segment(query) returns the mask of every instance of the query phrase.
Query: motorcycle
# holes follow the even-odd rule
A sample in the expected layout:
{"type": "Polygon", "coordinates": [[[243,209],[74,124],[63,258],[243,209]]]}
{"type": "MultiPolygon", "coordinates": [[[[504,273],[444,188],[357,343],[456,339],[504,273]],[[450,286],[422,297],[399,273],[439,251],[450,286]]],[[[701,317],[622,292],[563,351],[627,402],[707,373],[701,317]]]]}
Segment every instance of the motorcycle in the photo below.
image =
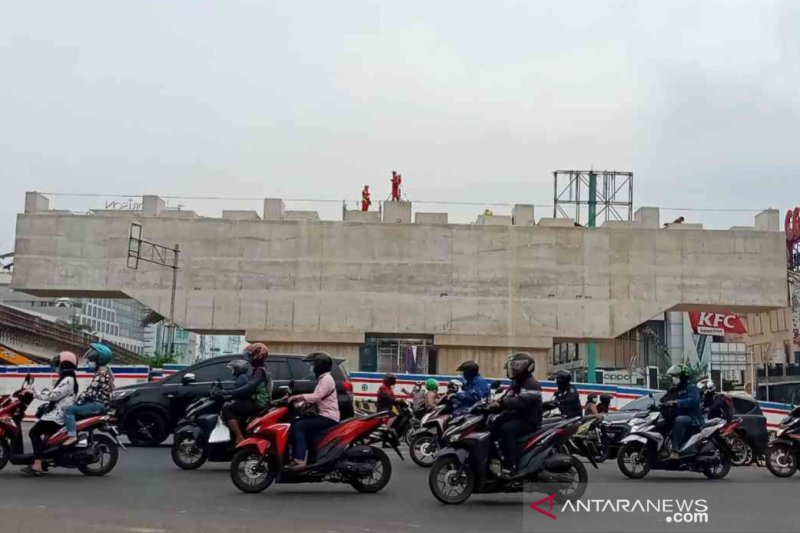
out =
{"type": "Polygon", "coordinates": [[[412,433],[409,444],[409,453],[414,463],[423,468],[428,468],[433,464],[441,444],[441,438],[453,417],[453,408],[451,402],[445,399],[441,404],[422,417],[419,428],[412,433]]]}
{"type": "MultiPolygon", "coordinates": [[[[390,446],[393,442],[397,445],[404,440],[408,443],[408,435],[413,432],[413,423],[415,419],[415,413],[411,405],[404,400],[399,400],[396,404],[394,410],[394,416],[389,417],[386,423],[380,426],[370,435],[365,444],[370,445],[380,442],[385,447],[390,446]]],[[[399,447],[397,447],[397,452],[400,458],[404,460],[403,456],[399,451],[399,447]]],[[[363,413],[368,415],[371,413],[363,413]]]]}
{"type": "Polygon", "coordinates": [[[667,435],[671,425],[670,403],[663,403],[649,413],[638,415],[631,422],[632,427],[628,435],[622,439],[617,459],[619,469],[626,476],[633,479],[640,479],[646,476],[652,469],[702,472],[708,479],[722,479],[728,474],[732,465],[731,452],[726,438],[732,435],[741,424],[741,419],[735,419],[730,422],[717,418],[707,421],[678,451],[679,457],[675,459],[670,457],[671,444],[667,435]]]}
{"type": "Polygon", "coordinates": [[[221,420],[220,411],[225,399],[215,393],[223,389],[218,381],[212,388],[210,395],[198,399],[188,406],[185,416],[177,423],[171,450],[171,456],[174,463],[180,468],[186,470],[197,469],[207,462],[227,462],[231,460],[235,450],[228,427],[221,420]]]}
{"type": "Polygon", "coordinates": [[[604,424],[604,416],[601,414],[586,416],[580,419],[581,424],[573,438],[567,441],[566,447],[571,455],[580,455],[589,454],[595,463],[602,463],[608,459],[610,452],[611,437],[607,434],[604,424]],[[582,441],[583,446],[578,446],[576,441],[582,441]]]}
{"type": "MultiPolygon", "coordinates": [[[[438,454],[429,474],[429,488],[436,499],[445,504],[461,504],[474,493],[508,493],[528,491],[541,492],[552,495],[554,500],[560,502],[579,499],[585,492],[588,482],[588,474],[582,462],[575,457],[561,452],[563,446],[578,430],[581,424],[580,419],[560,419],[519,440],[524,447],[515,472],[508,476],[502,474],[500,444],[492,441],[490,428],[503,414],[492,414],[487,410],[488,401],[482,401],[471,408],[470,413],[448,427],[442,438],[445,445],[438,454]]],[[[593,466],[597,468],[590,453],[584,450],[593,466]]],[[[578,440],[576,446],[583,447],[583,441],[578,440]]]]}
{"type": "Polygon", "coordinates": [[[798,470],[798,460],[800,456],[800,407],[796,407],[781,422],[778,430],[767,451],[766,462],[769,472],[778,477],[791,477],[798,470]]]}
{"type": "MultiPolygon", "coordinates": [[[[392,474],[391,462],[383,450],[367,443],[375,430],[387,421],[387,416],[381,413],[351,418],[335,425],[318,436],[316,446],[309,456],[309,464],[300,469],[286,469],[290,456],[289,438],[295,409],[283,398],[272,403],[272,409],[264,415],[253,420],[247,427],[248,437],[238,445],[230,466],[231,480],[237,488],[246,493],[256,493],[267,489],[273,482],[282,483],[340,482],[348,483],[359,492],[372,493],[382,490],[388,483],[392,474]]],[[[400,455],[397,440],[393,439],[388,442],[400,455]]]]}
{"type": "MultiPolygon", "coordinates": [[[[47,471],[52,467],[76,468],[86,476],[103,476],[111,472],[116,465],[119,455],[118,448],[126,449],[119,441],[119,433],[116,427],[113,412],[89,417],[76,422],[80,441],[87,443],[85,447],[72,445],[67,447],[60,446],[68,437],[66,428],[62,428],[47,439],[43,453],[43,470],[47,471]]],[[[33,378],[27,374],[20,389],[9,396],[0,404],[0,470],[9,463],[16,465],[32,465],[34,461],[33,454],[24,454],[22,423],[26,409],[34,399],[33,378]]]]}

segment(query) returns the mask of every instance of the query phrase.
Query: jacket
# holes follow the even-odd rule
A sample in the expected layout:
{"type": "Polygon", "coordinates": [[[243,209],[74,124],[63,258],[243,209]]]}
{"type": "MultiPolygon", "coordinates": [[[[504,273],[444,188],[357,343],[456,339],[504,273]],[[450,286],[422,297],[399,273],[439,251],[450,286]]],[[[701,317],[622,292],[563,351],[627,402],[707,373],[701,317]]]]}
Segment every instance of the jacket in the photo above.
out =
{"type": "Polygon", "coordinates": [[[49,421],[54,422],[60,425],[64,425],[64,413],[66,408],[74,404],[75,397],[74,392],[75,378],[71,376],[67,376],[56,386],[51,390],[46,389],[35,392],[35,398],[51,403],[51,408],[39,419],[42,421],[49,421]]]}
{"type": "Polygon", "coordinates": [[[500,402],[500,406],[504,414],[504,419],[520,419],[531,423],[537,428],[541,426],[542,420],[542,406],[541,387],[536,379],[530,376],[522,384],[516,381],[512,382],[511,388],[504,398],[500,402]]]}
{"type": "Polygon", "coordinates": [[[574,386],[570,385],[565,389],[559,389],[554,396],[554,403],[559,409],[562,415],[567,418],[581,417],[582,413],[582,409],[579,395],[577,390],[574,386]]]}
{"type": "Polygon", "coordinates": [[[707,419],[722,418],[728,421],[732,420],[733,416],[733,410],[727,398],[723,394],[715,393],[712,397],[708,398],[704,403],[705,410],[707,411],[707,419]]]}
{"type": "Polygon", "coordinates": [[[102,404],[105,409],[109,407],[114,390],[114,375],[106,365],[97,369],[91,383],[78,397],[76,404],[97,403],[102,404]]]}
{"type": "Polygon", "coordinates": [[[459,415],[466,412],[476,403],[490,396],[491,390],[489,382],[479,374],[470,381],[466,381],[462,389],[455,395],[453,404],[454,408],[454,415],[459,415]]]}
{"type": "Polygon", "coordinates": [[[668,393],[675,402],[675,408],[674,412],[675,416],[688,416],[692,419],[692,423],[697,426],[701,426],[704,422],[704,418],[702,412],[700,394],[698,387],[692,383],[687,383],[685,387],[678,386],[671,389],[668,393]]]}
{"type": "Polygon", "coordinates": [[[319,415],[336,422],[340,422],[340,415],[335,381],[330,372],[320,375],[313,393],[298,395],[297,398],[306,402],[317,405],[319,415]]]}
{"type": "Polygon", "coordinates": [[[271,391],[271,376],[262,367],[252,368],[249,374],[248,380],[245,384],[226,391],[226,393],[236,400],[251,400],[260,408],[264,408],[269,403],[271,391]]]}
{"type": "Polygon", "coordinates": [[[395,404],[395,395],[392,387],[385,384],[381,384],[377,393],[377,412],[387,411],[391,411],[395,404]]]}

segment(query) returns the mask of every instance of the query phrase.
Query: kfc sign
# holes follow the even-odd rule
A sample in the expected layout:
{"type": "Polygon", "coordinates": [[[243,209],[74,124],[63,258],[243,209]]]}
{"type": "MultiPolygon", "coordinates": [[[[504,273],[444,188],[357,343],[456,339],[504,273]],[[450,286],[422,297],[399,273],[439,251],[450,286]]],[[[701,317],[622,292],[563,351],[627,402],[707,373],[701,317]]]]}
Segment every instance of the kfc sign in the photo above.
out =
{"type": "Polygon", "coordinates": [[[689,315],[692,328],[695,333],[700,335],[723,336],[726,334],[746,334],[747,332],[743,322],[739,316],[734,314],[709,313],[705,312],[690,312],[689,315]]]}

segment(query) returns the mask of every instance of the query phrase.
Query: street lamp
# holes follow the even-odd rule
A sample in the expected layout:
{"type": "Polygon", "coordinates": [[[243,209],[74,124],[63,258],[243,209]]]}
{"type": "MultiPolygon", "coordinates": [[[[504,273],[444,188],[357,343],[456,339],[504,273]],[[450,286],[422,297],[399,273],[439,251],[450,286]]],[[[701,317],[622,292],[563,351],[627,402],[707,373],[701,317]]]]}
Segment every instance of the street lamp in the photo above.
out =
{"type": "Polygon", "coordinates": [[[135,222],[130,225],[129,244],[127,258],[127,267],[136,270],[140,260],[172,269],[173,273],[172,278],[168,336],[169,356],[174,355],[175,324],[174,317],[175,300],[179,257],[180,251],[178,243],[172,248],[142,239],[142,226],[135,222]]]}

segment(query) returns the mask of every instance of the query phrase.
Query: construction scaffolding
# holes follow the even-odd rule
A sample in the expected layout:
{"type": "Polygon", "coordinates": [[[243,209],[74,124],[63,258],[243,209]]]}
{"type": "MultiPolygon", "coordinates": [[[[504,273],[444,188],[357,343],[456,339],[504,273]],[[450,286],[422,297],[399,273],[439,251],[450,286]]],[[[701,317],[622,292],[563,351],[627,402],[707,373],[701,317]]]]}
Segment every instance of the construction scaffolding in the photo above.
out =
{"type": "Polygon", "coordinates": [[[557,170],[553,172],[554,178],[554,206],[553,217],[558,218],[570,218],[579,224],[594,227],[597,220],[633,221],[633,173],[616,171],[574,170],[557,170]]]}

